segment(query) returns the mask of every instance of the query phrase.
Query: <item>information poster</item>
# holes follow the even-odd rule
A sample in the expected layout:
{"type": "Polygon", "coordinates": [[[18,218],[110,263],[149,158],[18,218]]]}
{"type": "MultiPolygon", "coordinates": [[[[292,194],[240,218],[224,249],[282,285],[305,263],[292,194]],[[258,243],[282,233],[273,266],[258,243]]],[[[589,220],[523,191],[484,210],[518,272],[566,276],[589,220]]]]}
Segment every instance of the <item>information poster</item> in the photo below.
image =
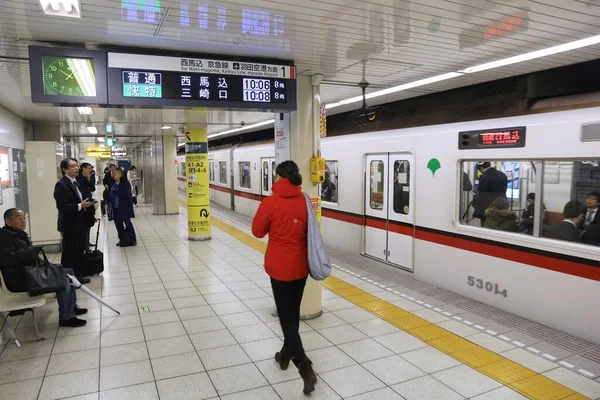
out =
{"type": "Polygon", "coordinates": [[[283,162],[291,159],[290,134],[289,113],[276,113],[275,116],[274,128],[275,134],[275,156],[276,166],[283,162]]]}
{"type": "Polygon", "coordinates": [[[208,142],[206,129],[195,129],[186,133],[185,149],[186,151],[186,186],[188,217],[188,232],[190,240],[205,240],[210,238],[210,206],[209,189],[208,160],[208,142]]]}
{"type": "Polygon", "coordinates": [[[3,187],[9,187],[11,183],[10,172],[10,168],[9,149],[0,149],[0,180],[3,187]]]}

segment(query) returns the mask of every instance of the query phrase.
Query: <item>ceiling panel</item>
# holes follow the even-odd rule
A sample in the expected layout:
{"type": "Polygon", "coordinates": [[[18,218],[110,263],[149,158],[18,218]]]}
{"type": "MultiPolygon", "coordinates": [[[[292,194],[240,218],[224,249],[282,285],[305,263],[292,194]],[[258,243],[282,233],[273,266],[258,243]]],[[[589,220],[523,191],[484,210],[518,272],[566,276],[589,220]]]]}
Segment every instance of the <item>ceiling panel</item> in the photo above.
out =
{"type": "MultiPolygon", "coordinates": [[[[598,34],[600,30],[600,1],[594,0],[372,0],[368,2],[355,0],[277,0],[185,1],[145,0],[82,0],[82,19],[48,17],[43,14],[37,0],[17,0],[3,3],[0,23],[0,104],[26,119],[63,122],[65,131],[93,122],[101,125],[109,121],[125,125],[127,134],[145,135],[163,124],[185,124],[190,113],[185,110],[94,109],[92,118],[80,116],[74,109],[36,106],[31,103],[26,49],[29,44],[75,42],[90,47],[107,44],[232,55],[261,56],[294,60],[301,74],[323,73],[324,77],[321,93],[323,102],[330,103],[361,94],[356,84],[364,78],[372,85],[367,91],[393,86],[487,62],[598,34]]],[[[599,58],[600,46],[592,46],[556,55],[457,78],[412,90],[378,98],[377,102],[390,101],[599,58]]],[[[270,118],[268,114],[217,110],[207,115],[211,133],[270,118]]],[[[350,106],[331,110],[335,112],[347,110],[350,106]]]]}

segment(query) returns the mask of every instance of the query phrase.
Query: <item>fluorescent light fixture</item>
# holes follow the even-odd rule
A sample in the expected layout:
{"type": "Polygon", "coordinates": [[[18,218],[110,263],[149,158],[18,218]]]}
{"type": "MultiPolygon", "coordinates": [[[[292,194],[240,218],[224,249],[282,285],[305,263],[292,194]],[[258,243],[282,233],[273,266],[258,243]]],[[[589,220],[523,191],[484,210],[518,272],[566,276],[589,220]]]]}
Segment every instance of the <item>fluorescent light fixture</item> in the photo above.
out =
{"type": "MultiPolygon", "coordinates": [[[[441,81],[458,77],[463,75],[463,73],[456,72],[452,72],[427,78],[404,84],[373,92],[366,95],[366,99],[370,99],[381,96],[422,86],[441,81]]],[[[325,108],[329,109],[357,102],[364,100],[362,96],[356,96],[351,98],[334,103],[327,104],[325,108]]]]}
{"type": "Polygon", "coordinates": [[[458,72],[469,73],[473,73],[487,70],[534,59],[556,54],[576,49],[593,45],[600,43],[600,35],[596,35],[591,37],[566,43],[527,53],[487,63],[482,64],[467,68],[458,72]]]}
{"type": "Polygon", "coordinates": [[[93,111],[91,107],[77,107],[78,112],[82,115],[92,115],[93,113],[93,111]]]}
{"type": "Polygon", "coordinates": [[[101,143],[104,143],[105,139],[101,137],[97,137],[97,141],[101,143]]]}
{"type": "Polygon", "coordinates": [[[161,129],[162,130],[166,130],[171,129],[171,126],[165,125],[166,126],[162,126],[161,129]]]}
{"type": "Polygon", "coordinates": [[[94,134],[94,135],[98,133],[98,131],[96,127],[94,126],[87,126],[86,128],[88,132],[88,133],[93,134],[94,134]]]}
{"type": "Polygon", "coordinates": [[[81,9],[81,5],[79,0],[38,0],[41,6],[43,11],[46,15],[67,17],[76,18],[82,18],[81,9]]]}
{"type": "Polygon", "coordinates": [[[269,119],[271,120],[268,120],[251,125],[225,131],[214,134],[208,136],[209,139],[212,138],[220,136],[229,134],[243,131],[248,130],[267,125],[272,124],[276,121],[273,119],[269,119]]]}
{"type": "Polygon", "coordinates": [[[185,146],[185,143],[183,143],[179,144],[176,146],[181,147],[185,146]]]}

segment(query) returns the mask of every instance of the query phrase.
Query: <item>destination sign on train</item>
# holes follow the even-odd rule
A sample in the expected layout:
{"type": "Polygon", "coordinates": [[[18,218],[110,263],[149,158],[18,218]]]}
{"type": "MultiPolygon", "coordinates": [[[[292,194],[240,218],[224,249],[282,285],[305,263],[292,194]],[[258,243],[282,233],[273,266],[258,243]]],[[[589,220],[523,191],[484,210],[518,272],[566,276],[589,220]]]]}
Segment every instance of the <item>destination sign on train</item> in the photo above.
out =
{"type": "Polygon", "coordinates": [[[472,149],[495,148],[514,148],[525,147],[526,133],[526,126],[514,127],[495,129],[468,131],[459,132],[459,149],[472,149]]]}

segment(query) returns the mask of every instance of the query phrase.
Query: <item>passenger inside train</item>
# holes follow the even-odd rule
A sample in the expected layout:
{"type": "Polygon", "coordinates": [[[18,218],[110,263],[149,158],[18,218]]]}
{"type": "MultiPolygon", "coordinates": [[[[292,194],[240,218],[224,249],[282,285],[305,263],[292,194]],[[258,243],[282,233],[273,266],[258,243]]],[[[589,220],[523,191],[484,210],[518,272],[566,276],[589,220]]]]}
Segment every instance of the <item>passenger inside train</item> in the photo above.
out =
{"type": "Polygon", "coordinates": [[[510,211],[508,200],[504,197],[499,197],[493,201],[489,208],[485,210],[485,228],[507,231],[517,232],[518,225],[517,224],[517,216],[511,209],[510,211]]]}
{"type": "Polygon", "coordinates": [[[579,241],[582,231],[580,227],[585,211],[585,206],[579,202],[572,200],[565,205],[563,212],[564,220],[559,224],[548,227],[544,225],[543,234],[544,236],[549,238],[567,241],[572,241],[574,242],[579,241]]]}

